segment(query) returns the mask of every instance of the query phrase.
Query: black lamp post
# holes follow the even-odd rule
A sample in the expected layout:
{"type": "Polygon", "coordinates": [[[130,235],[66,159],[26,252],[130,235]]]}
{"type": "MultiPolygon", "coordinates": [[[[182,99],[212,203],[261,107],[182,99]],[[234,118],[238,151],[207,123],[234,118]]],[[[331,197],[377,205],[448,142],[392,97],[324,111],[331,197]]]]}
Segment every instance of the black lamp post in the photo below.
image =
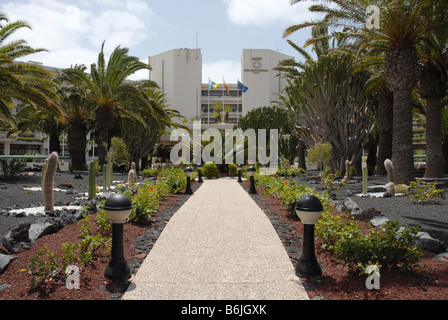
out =
{"type": "Polygon", "coordinates": [[[193,169],[190,167],[186,167],[184,170],[185,173],[187,177],[187,185],[186,189],[185,194],[191,194],[193,193],[191,187],[191,177],[193,173],[193,169]]]}
{"type": "Polygon", "coordinates": [[[317,276],[323,274],[315,255],[314,242],[314,232],[315,224],[322,214],[323,209],[321,201],[315,195],[307,195],[298,200],[296,207],[296,213],[301,220],[304,228],[302,240],[302,253],[296,266],[296,274],[304,276],[317,276]]]}
{"type": "Polygon", "coordinates": [[[252,194],[257,194],[257,192],[255,188],[254,177],[254,175],[256,171],[255,167],[251,166],[247,169],[247,172],[250,177],[250,186],[249,193],[252,194]]]}
{"type": "Polygon", "coordinates": [[[202,175],[202,170],[203,166],[200,162],[198,165],[197,163],[198,175],[199,175],[198,182],[201,183],[203,182],[202,175]]]}
{"type": "Polygon", "coordinates": [[[104,273],[104,276],[110,279],[117,280],[126,279],[130,277],[130,270],[126,262],[124,255],[124,247],[123,240],[124,224],[131,212],[132,208],[131,200],[125,194],[113,193],[106,201],[104,207],[105,211],[112,223],[112,243],[111,258],[107,267],[104,273]]]}
{"type": "Polygon", "coordinates": [[[242,182],[241,173],[242,169],[242,165],[240,164],[237,165],[238,174],[238,178],[237,182],[242,182]]]}

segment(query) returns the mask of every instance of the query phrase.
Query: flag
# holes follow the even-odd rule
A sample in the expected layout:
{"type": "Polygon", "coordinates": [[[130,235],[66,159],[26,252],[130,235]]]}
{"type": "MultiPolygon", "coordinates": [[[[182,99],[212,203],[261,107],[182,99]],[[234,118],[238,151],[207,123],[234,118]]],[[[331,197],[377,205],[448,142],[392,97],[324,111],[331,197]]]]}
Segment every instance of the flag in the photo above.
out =
{"type": "Polygon", "coordinates": [[[244,94],[248,89],[248,87],[244,86],[239,80],[238,82],[238,89],[242,91],[244,94]]]}
{"type": "Polygon", "coordinates": [[[224,85],[228,95],[230,95],[229,89],[226,83],[225,82],[224,80],[224,85]]]}
{"type": "Polygon", "coordinates": [[[215,89],[220,85],[218,84],[213,82],[213,81],[211,82],[210,83],[210,89],[215,89]]]}

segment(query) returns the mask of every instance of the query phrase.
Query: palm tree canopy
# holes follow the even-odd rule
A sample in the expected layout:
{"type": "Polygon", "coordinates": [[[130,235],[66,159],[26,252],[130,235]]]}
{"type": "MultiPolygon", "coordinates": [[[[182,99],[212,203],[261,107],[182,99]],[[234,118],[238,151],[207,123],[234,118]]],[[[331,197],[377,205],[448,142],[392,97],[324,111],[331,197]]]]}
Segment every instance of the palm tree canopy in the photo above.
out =
{"type": "Polygon", "coordinates": [[[32,54],[47,50],[40,48],[33,48],[27,45],[25,40],[17,40],[8,42],[8,38],[15,32],[23,28],[30,28],[30,26],[23,21],[9,22],[5,14],[0,14],[0,121],[2,125],[16,128],[17,125],[11,111],[15,100],[32,106],[36,110],[44,110],[55,116],[60,120],[63,120],[63,114],[55,102],[58,97],[55,91],[57,87],[50,79],[54,76],[43,67],[26,63],[16,62],[16,59],[20,59],[32,54]]]}

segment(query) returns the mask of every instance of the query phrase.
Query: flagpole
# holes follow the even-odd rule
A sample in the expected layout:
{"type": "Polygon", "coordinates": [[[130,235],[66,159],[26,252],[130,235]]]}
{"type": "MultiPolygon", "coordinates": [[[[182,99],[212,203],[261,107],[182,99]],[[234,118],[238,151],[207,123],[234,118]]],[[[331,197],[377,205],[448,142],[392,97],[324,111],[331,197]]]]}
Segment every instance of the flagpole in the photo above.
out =
{"type": "Polygon", "coordinates": [[[224,103],[224,97],[225,95],[224,91],[225,87],[225,81],[223,76],[223,81],[222,96],[222,109],[221,113],[222,113],[221,115],[222,117],[221,121],[223,124],[224,120],[224,108],[225,104],[224,103]]]}
{"type": "Polygon", "coordinates": [[[237,121],[236,121],[238,125],[239,123],[239,105],[238,101],[239,95],[238,91],[239,93],[238,84],[239,78],[237,78],[237,91],[236,89],[237,93],[237,121]]]}
{"type": "Polygon", "coordinates": [[[207,113],[208,117],[207,124],[210,124],[210,78],[208,78],[208,104],[207,113]]]}

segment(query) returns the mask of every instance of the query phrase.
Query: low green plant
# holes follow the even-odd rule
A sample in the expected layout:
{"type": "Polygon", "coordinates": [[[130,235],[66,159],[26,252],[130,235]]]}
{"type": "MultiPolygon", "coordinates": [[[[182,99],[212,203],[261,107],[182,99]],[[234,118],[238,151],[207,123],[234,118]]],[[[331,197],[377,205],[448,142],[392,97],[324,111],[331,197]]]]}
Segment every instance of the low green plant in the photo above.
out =
{"type": "Polygon", "coordinates": [[[16,176],[16,175],[24,170],[26,166],[26,161],[21,159],[9,159],[11,160],[5,159],[1,159],[0,162],[1,168],[3,172],[4,176],[10,178],[16,176]]]}
{"type": "Polygon", "coordinates": [[[337,197],[337,194],[340,189],[344,187],[345,184],[341,181],[337,182],[335,178],[339,176],[340,174],[339,172],[333,173],[331,169],[327,166],[322,174],[322,182],[324,186],[325,192],[329,198],[333,199],[337,197]]]}
{"type": "Polygon", "coordinates": [[[415,179],[417,180],[410,183],[410,195],[406,197],[413,202],[419,204],[426,204],[439,203],[440,194],[443,190],[437,188],[437,181],[433,183],[426,182],[422,182],[421,179],[415,179]]]}
{"type": "Polygon", "coordinates": [[[44,282],[52,280],[65,280],[65,271],[68,265],[72,264],[81,263],[85,265],[89,264],[96,259],[98,249],[105,248],[110,240],[110,238],[105,236],[108,223],[105,221],[104,212],[99,214],[96,219],[97,224],[100,231],[97,233],[93,232],[93,228],[88,216],[84,216],[84,218],[77,223],[81,224],[80,242],[71,244],[65,242],[61,244],[61,248],[62,254],[58,257],[46,246],[36,251],[33,257],[29,259],[28,272],[31,276],[30,281],[30,288],[34,289],[42,285],[44,282]]]}
{"type": "Polygon", "coordinates": [[[316,225],[316,233],[322,242],[322,247],[329,250],[340,260],[347,266],[350,272],[358,272],[363,270],[370,265],[380,265],[385,269],[408,272],[420,267],[417,263],[421,261],[422,253],[421,247],[414,245],[420,228],[416,227],[401,227],[399,223],[395,221],[388,221],[380,230],[373,229],[365,235],[360,228],[353,220],[348,220],[340,215],[334,215],[328,211],[322,215],[316,225]]]}
{"type": "Polygon", "coordinates": [[[159,168],[146,168],[140,172],[141,175],[145,177],[157,177],[157,175],[160,170],[159,168]]]}
{"type": "Polygon", "coordinates": [[[219,178],[220,176],[219,170],[214,162],[206,162],[203,167],[202,171],[202,175],[208,178],[210,178],[214,177],[219,178]]]}
{"type": "Polygon", "coordinates": [[[316,224],[316,234],[319,238],[321,247],[330,251],[347,266],[351,272],[363,272],[371,265],[376,265],[386,269],[404,271],[412,271],[420,267],[417,263],[421,262],[422,252],[421,247],[415,245],[420,227],[401,227],[398,222],[389,221],[380,229],[373,229],[369,232],[364,233],[354,219],[343,213],[335,214],[327,194],[316,193],[315,189],[274,176],[261,175],[255,174],[255,182],[266,189],[265,194],[280,199],[285,206],[290,212],[294,212],[296,201],[305,195],[313,194],[319,198],[322,203],[324,209],[321,217],[316,224]]]}

